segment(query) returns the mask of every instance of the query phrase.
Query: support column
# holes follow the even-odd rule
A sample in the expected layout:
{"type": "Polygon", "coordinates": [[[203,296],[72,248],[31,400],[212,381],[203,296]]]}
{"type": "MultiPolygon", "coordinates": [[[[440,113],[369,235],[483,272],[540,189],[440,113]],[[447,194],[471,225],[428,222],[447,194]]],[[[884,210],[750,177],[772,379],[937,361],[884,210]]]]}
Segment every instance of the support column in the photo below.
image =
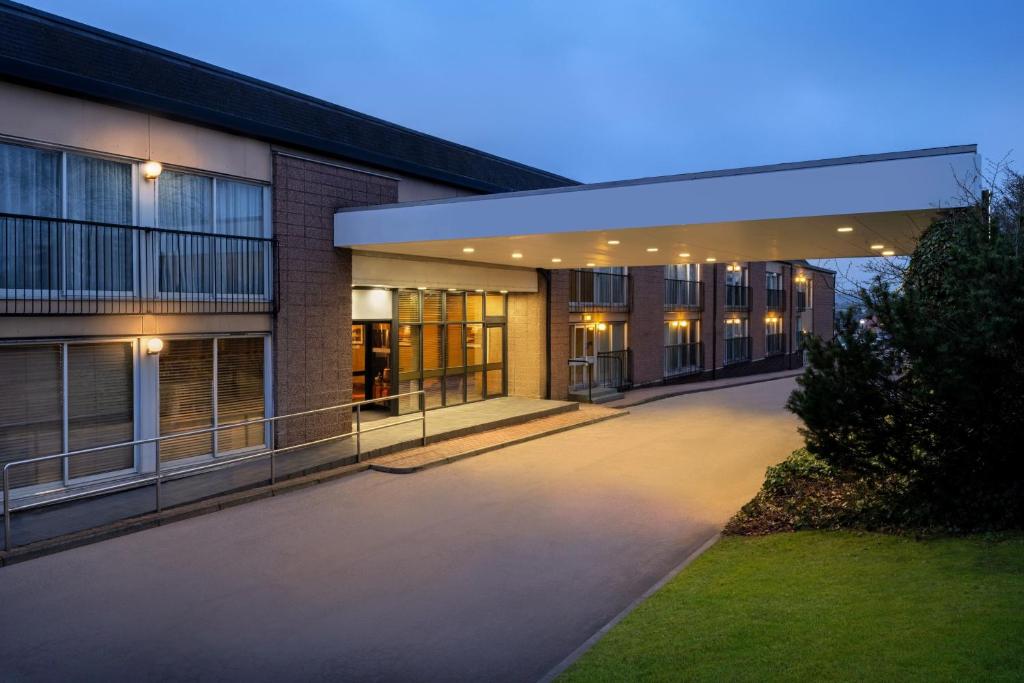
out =
{"type": "Polygon", "coordinates": [[[630,268],[633,291],[631,312],[629,318],[629,346],[632,350],[632,381],[634,386],[643,386],[661,382],[663,378],[664,346],[664,266],[649,266],[630,268]]]}

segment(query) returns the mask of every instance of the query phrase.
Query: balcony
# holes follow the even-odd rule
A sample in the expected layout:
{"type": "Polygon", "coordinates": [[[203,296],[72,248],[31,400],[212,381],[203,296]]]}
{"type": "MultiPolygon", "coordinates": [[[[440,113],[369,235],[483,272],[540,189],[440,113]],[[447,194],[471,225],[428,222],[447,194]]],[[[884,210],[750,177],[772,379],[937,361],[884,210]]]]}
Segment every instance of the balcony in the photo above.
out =
{"type": "Polygon", "coordinates": [[[725,287],[725,310],[749,310],[750,306],[750,287],[741,285],[731,285],[727,284],[725,287]]]}
{"type": "Polygon", "coordinates": [[[785,289],[766,288],[766,309],[770,311],[775,311],[777,312],[785,310],[785,289]]]}
{"type": "Polygon", "coordinates": [[[766,334],[765,341],[765,354],[766,356],[783,354],[785,350],[785,333],[772,333],[770,334],[766,334]]]}
{"type": "Polygon", "coordinates": [[[574,313],[593,312],[626,312],[630,311],[631,285],[629,276],[612,273],[597,272],[586,270],[570,270],[570,279],[569,311],[574,313]]]}
{"type": "Polygon", "coordinates": [[[751,353],[752,341],[752,337],[735,337],[733,338],[725,339],[724,360],[724,364],[731,364],[745,362],[751,360],[752,352],[751,353]]]}
{"type": "Polygon", "coordinates": [[[702,371],[703,365],[702,345],[700,342],[664,346],[664,378],[676,378],[696,374],[702,371]]]}
{"type": "Polygon", "coordinates": [[[696,281],[665,278],[664,282],[665,286],[664,311],[701,310],[703,301],[703,283],[696,281]]]}
{"type": "Polygon", "coordinates": [[[7,214],[0,214],[0,315],[26,315],[205,313],[254,313],[274,310],[274,240],[266,238],[191,232],[7,214]]]}

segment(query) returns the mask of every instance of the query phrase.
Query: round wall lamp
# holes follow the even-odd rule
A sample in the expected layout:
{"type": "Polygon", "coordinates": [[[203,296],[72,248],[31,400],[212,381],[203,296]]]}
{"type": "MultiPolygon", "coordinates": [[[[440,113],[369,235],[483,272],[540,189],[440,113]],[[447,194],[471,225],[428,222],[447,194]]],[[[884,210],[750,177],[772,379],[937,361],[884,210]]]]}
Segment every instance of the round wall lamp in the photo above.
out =
{"type": "Polygon", "coordinates": [[[151,337],[146,341],[146,351],[147,355],[158,355],[163,350],[164,344],[161,338],[151,337]]]}
{"type": "Polygon", "coordinates": [[[142,172],[145,179],[150,180],[155,180],[162,174],[162,163],[148,159],[142,166],[142,172]]]}

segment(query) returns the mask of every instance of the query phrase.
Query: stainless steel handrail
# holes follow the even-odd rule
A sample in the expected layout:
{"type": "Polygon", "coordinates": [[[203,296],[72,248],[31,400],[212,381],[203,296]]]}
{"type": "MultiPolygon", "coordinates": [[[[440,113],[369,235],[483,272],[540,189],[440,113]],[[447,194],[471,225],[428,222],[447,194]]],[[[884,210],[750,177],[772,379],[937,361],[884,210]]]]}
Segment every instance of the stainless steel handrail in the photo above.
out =
{"type": "Polygon", "coordinates": [[[588,399],[589,403],[593,403],[592,393],[593,383],[593,363],[585,358],[571,358],[567,360],[569,365],[575,365],[584,364],[587,368],[587,377],[588,399]]]}
{"type": "Polygon", "coordinates": [[[377,431],[417,421],[421,423],[421,445],[426,445],[426,403],[424,389],[381,397],[282,415],[246,420],[213,427],[164,435],[7,462],[2,467],[5,547],[8,551],[12,549],[11,516],[14,512],[119,490],[134,488],[153,483],[155,487],[156,511],[162,511],[161,485],[164,480],[175,479],[215,470],[262,457],[269,457],[271,484],[276,481],[276,454],[308,447],[344,438],[355,437],[357,462],[362,461],[361,436],[363,432],[377,431]],[[272,424],[281,420],[346,409],[355,408],[355,430],[282,448],[276,448],[276,432],[270,429],[270,448],[256,453],[244,453],[196,465],[185,466],[162,470],[159,448],[162,441],[204,434],[213,434],[226,429],[235,429],[246,426],[272,424]],[[70,491],[65,487],[34,492],[21,496],[18,500],[48,496],[45,500],[11,505],[10,471],[13,467],[66,458],[118,448],[134,447],[151,443],[155,445],[155,472],[132,475],[108,486],[91,487],[77,491],[70,491]],[[364,429],[360,426],[362,406],[392,401],[410,396],[419,396],[418,416],[364,429]]]}

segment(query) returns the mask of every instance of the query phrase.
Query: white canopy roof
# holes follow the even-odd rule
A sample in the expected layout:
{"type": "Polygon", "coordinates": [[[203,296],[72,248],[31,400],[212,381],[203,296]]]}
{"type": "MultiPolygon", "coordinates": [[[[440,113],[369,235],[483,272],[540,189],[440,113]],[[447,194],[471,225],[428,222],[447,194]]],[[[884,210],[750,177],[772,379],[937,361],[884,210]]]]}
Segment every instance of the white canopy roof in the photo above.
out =
{"type": "Polygon", "coordinates": [[[920,233],[940,209],[964,205],[964,188],[977,185],[978,166],[976,145],[958,146],[575,186],[544,190],[489,195],[341,210],[335,216],[335,245],[360,250],[530,267],[640,266],[690,261],[750,261],[867,256],[880,253],[879,245],[898,254],[910,252],[920,233]]]}

